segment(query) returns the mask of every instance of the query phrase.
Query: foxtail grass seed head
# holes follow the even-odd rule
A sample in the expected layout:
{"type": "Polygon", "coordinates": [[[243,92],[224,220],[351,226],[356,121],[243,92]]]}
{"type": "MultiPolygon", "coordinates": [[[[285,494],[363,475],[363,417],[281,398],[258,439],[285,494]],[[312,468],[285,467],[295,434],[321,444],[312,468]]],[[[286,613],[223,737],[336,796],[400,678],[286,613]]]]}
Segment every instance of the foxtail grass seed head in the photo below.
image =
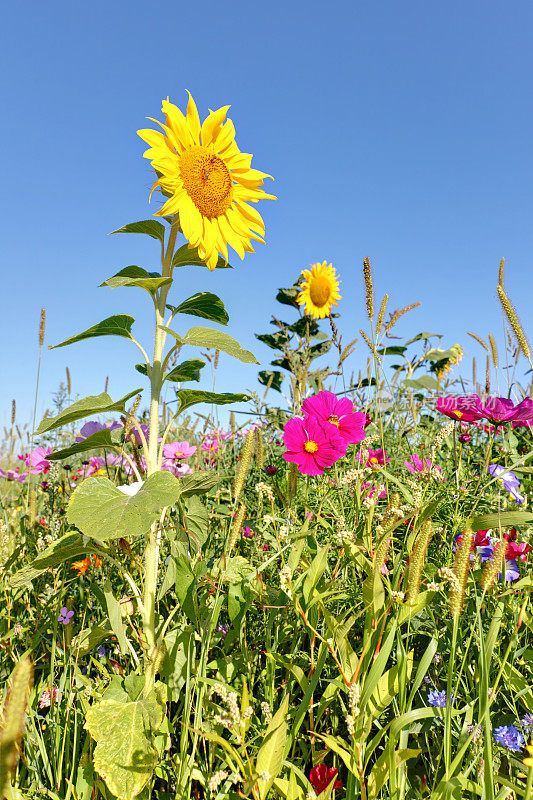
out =
{"type": "Polygon", "coordinates": [[[361,329],[360,328],[360,333],[363,339],[367,345],[371,352],[377,359],[379,362],[380,360],[379,356],[377,353],[370,339],[365,332],[361,329]]]}
{"type": "Polygon", "coordinates": [[[390,319],[385,328],[385,334],[389,333],[394,326],[403,315],[417,307],[420,306],[420,302],[416,302],[401,309],[396,309],[391,315],[390,319]]]}
{"type": "Polygon", "coordinates": [[[476,366],[476,362],[475,355],[472,360],[472,382],[475,390],[475,388],[477,383],[476,366]]]}
{"type": "Polygon", "coordinates": [[[66,368],[67,392],[69,398],[71,395],[71,379],[70,372],[68,366],[66,368]]]}
{"type": "Polygon", "coordinates": [[[235,434],[236,428],[235,419],[235,415],[233,411],[230,414],[230,429],[233,437],[235,434]]]}
{"type": "Polygon", "coordinates": [[[13,425],[15,423],[16,415],[16,402],[14,398],[12,401],[12,403],[11,424],[13,425]]]}
{"type": "Polygon", "coordinates": [[[259,428],[256,431],[257,442],[257,446],[256,457],[258,467],[262,470],[264,468],[265,456],[264,440],[262,432],[259,428]]]}
{"type": "Polygon", "coordinates": [[[382,300],[379,311],[378,316],[377,322],[376,331],[379,334],[381,331],[388,302],[389,298],[389,294],[385,294],[382,300]]]}
{"type": "Polygon", "coordinates": [[[490,560],[486,562],[480,580],[480,584],[483,591],[488,591],[493,585],[502,569],[506,547],[506,542],[499,541],[494,547],[492,556],[490,560]]]}
{"type": "Polygon", "coordinates": [[[39,346],[43,346],[45,331],[45,323],[46,313],[44,308],[41,309],[39,332],[39,346]]]}
{"type": "Polygon", "coordinates": [[[492,358],[494,366],[497,369],[499,365],[498,354],[496,343],[495,339],[491,333],[489,333],[489,341],[491,349],[492,358]]]}
{"type": "Polygon", "coordinates": [[[220,353],[220,350],[217,349],[215,352],[214,363],[214,369],[216,370],[218,366],[219,357],[220,353]]]}
{"type": "Polygon", "coordinates": [[[482,338],[472,332],[468,331],[468,335],[475,339],[488,353],[488,347],[487,345],[482,338]]]}
{"type": "Polygon", "coordinates": [[[235,500],[238,500],[241,495],[253,452],[255,434],[254,430],[250,430],[247,435],[240,453],[240,460],[238,465],[234,484],[233,495],[235,500]]]}
{"type": "Polygon", "coordinates": [[[446,438],[452,434],[456,423],[452,421],[441,428],[434,441],[432,452],[432,460],[434,460],[437,453],[440,449],[442,445],[446,438]]]}
{"type": "Polygon", "coordinates": [[[369,257],[365,257],[363,261],[363,272],[366,294],[366,304],[368,319],[371,320],[374,316],[374,295],[372,271],[369,257]]]}
{"type": "Polygon", "coordinates": [[[427,552],[433,532],[433,525],[432,520],[426,520],[422,526],[416,538],[409,560],[409,566],[406,581],[406,592],[409,603],[413,603],[416,599],[420,590],[420,584],[423,570],[426,560],[427,552]]]}
{"type": "Polygon", "coordinates": [[[240,532],[241,531],[246,514],[246,506],[243,504],[241,504],[234,518],[232,526],[230,531],[230,535],[228,543],[228,550],[231,552],[235,545],[240,532]]]}
{"type": "Polygon", "coordinates": [[[456,579],[456,583],[452,585],[449,595],[449,609],[452,617],[458,617],[461,613],[464,601],[465,592],[468,575],[470,554],[473,537],[473,530],[467,529],[464,533],[461,541],[455,552],[455,557],[452,571],[456,579]]]}
{"type": "Polygon", "coordinates": [[[0,733],[0,797],[12,796],[9,790],[11,776],[14,771],[19,757],[21,740],[24,732],[26,709],[29,695],[33,682],[33,666],[29,657],[25,657],[17,663],[13,671],[11,685],[1,717],[3,717],[2,726],[0,733]]]}
{"type": "Polygon", "coordinates": [[[498,285],[502,287],[503,289],[504,285],[504,273],[505,259],[503,256],[501,260],[500,259],[499,270],[498,285]]]}
{"type": "Polygon", "coordinates": [[[490,358],[488,354],[487,353],[486,360],[486,368],[485,387],[485,391],[487,395],[490,395],[490,358]]]}
{"type": "Polygon", "coordinates": [[[531,358],[531,351],[525,333],[515,310],[502,285],[498,285],[497,290],[499,299],[508,321],[516,337],[518,344],[524,355],[529,361],[531,358]]]}

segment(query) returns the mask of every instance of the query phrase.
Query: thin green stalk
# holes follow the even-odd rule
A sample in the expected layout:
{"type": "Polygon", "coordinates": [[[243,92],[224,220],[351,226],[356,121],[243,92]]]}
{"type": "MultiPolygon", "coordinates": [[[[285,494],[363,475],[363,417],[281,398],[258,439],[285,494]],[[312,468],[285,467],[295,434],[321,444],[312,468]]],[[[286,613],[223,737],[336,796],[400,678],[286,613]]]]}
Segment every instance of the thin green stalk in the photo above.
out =
{"type": "Polygon", "coordinates": [[[445,715],[444,746],[445,766],[445,780],[450,780],[451,752],[451,717],[453,672],[454,668],[456,647],[457,643],[458,629],[460,615],[456,614],[453,619],[452,643],[447,672],[447,693],[445,715]]]}

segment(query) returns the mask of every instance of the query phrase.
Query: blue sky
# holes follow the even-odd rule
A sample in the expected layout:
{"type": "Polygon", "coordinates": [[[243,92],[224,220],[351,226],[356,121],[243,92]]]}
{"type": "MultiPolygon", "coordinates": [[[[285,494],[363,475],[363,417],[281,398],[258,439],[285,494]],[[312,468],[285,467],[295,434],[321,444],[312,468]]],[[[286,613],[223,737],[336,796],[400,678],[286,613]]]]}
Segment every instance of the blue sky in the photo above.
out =
{"type": "MultiPolygon", "coordinates": [[[[445,334],[444,344],[461,342],[469,356],[480,349],[466,334],[467,329],[484,336],[501,329],[495,290],[499,257],[507,258],[507,286],[527,328],[531,322],[533,226],[532,4],[527,0],[504,4],[490,0],[437,2],[388,0],[376,3],[336,0],[326,4],[298,0],[193,4],[150,2],[30,2],[5,7],[0,51],[2,184],[0,204],[2,296],[0,378],[0,423],[8,424],[12,397],[17,399],[19,422],[31,418],[35,382],[39,312],[47,308],[46,344],[54,344],[116,312],[136,316],[136,337],[149,344],[152,318],[147,295],[133,290],[100,289],[97,285],[129,263],[157,269],[158,247],[143,237],[105,235],[125,223],[151,217],[148,194],[152,178],[136,129],[146,126],[145,116],[161,117],[160,103],[167,95],[184,109],[189,88],[203,118],[209,109],[230,103],[240,148],[254,154],[254,166],[276,177],[271,189],[280,199],[260,204],[268,239],[232,271],[191,268],[172,289],[174,301],[204,289],[221,295],[230,313],[229,331],[266,366],[272,354],[252,333],[268,331],[277,287],[291,284],[302,268],[326,259],[336,267],[342,280],[341,329],[348,340],[365,324],[360,262],[365,254],[372,258],[377,294],[390,293],[392,308],[420,301],[399,331],[410,335],[426,329],[445,334]]],[[[43,353],[37,418],[41,417],[69,365],[75,396],[102,392],[107,374],[114,399],[143,384],[132,368],[138,353],[128,342],[109,337],[43,353]]],[[[223,359],[216,387],[224,391],[256,388],[256,368],[223,359]]],[[[367,355],[360,343],[353,360],[354,367],[367,355]]]]}

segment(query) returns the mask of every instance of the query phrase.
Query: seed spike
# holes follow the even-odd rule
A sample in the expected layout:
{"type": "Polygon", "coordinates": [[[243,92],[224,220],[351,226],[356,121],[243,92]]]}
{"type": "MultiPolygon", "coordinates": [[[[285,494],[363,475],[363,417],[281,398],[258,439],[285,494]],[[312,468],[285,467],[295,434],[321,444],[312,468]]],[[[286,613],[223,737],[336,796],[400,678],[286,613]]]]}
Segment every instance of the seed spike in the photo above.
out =
{"type": "Polygon", "coordinates": [[[415,302],[401,309],[396,309],[391,315],[390,319],[385,328],[385,334],[388,334],[390,331],[402,316],[409,311],[419,306],[420,306],[420,302],[415,302]]]}
{"type": "Polygon", "coordinates": [[[39,346],[42,347],[44,341],[45,329],[45,323],[46,313],[44,308],[41,309],[39,332],[39,346]]]}
{"type": "Polygon", "coordinates": [[[498,285],[497,291],[500,302],[509,323],[516,337],[518,344],[524,355],[529,360],[531,360],[531,351],[524,331],[517,314],[511,302],[502,285],[498,285]]]}
{"type": "Polygon", "coordinates": [[[468,335],[475,339],[488,353],[488,347],[487,345],[482,338],[472,332],[468,331],[468,335]]]}
{"type": "Polygon", "coordinates": [[[495,339],[491,333],[489,333],[489,341],[491,349],[492,358],[494,366],[497,370],[499,362],[498,357],[498,353],[495,339]]]}
{"type": "Polygon", "coordinates": [[[385,294],[382,300],[382,302],[379,310],[376,331],[379,334],[381,330],[389,298],[389,294],[385,294]]]}
{"type": "Polygon", "coordinates": [[[374,316],[374,295],[372,271],[371,265],[369,257],[365,257],[363,260],[363,271],[366,293],[366,304],[368,319],[371,320],[374,316]]]}
{"type": "Polygon", "coordinates": [[[498,285],[502,287],[503,290],[504,286],[504,273],[505,259],[503,256],[500,261],[499,268],[499,272],[498,285]]]}

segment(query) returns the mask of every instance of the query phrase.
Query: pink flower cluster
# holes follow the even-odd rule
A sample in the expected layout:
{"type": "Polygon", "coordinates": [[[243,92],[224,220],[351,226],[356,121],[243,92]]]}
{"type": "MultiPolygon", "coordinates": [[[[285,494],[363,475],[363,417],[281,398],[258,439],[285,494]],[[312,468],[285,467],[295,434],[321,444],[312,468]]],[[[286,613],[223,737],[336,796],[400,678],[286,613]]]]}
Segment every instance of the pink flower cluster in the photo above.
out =
{"type": "Polygon", "coordinates": [[[476,394],[463,396],[438,398],[436,407],[438,411],[453,419],[471,423],[481,420],[486,420],[496,426],[511,422],[514,427],[528,425],[533,421],[533,399],[526,398],[516,405],[509,399],[500,397],[489,397],[484,401],[476,394]]]}
{"type": "Polygon", "coordinates": [[[163,456],[162,469],[171,473],[178,477],[192,472],[191,466],[182,462],[195,454],[197,450],[196,445],[190,445],[187,441],[167,443],[163,447],[163,456]]]}
{"type": "Polygon", "coordinates": [[[301,473],[309,475],[322,475],[324,471],[345,455],[348,445],[362,441],[365,437],[364,426],[367,417],[364,413],[354,412],[352,402],[347,398],[338,399],[331,391],[321,391],[316,395],[305,400],[302,407],[305,417],[294,417],[286,423],[283,434],[287,450],[282,457],[287,461],[296,463],[301,473]]]}

